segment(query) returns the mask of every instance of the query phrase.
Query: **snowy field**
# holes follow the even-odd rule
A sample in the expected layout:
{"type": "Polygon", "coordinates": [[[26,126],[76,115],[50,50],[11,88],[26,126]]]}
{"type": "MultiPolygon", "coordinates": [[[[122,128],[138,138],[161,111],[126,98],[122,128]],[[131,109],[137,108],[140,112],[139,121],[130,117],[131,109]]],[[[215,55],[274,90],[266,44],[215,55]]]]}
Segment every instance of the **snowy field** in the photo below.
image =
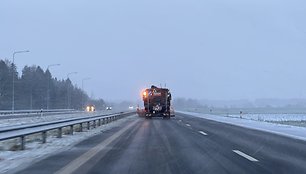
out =
{"type": "Polygon", "coordinates": [[[0,128],[21,125],[31,124],[47,122],[61,120],[65,119],[83,117],[88,116],[92,116],[106,114],[115,113],[115,111],[98,111],[96,112],[84,112],[68,114],[51,115],[41,116],[28,117],[20,118],[4,119],[0,119],[0,128]]]}
{"type": "Polygon", "coordinates": [[[291,125],[287,125],[275,123],[261,121],[248,119],[242,119],[238,117],[228,117],[224,116],[207,114],[190,112],[178,111],[176,112],[186,114],[188,115],[211,120],[225,123],[234,125],[248,128],[258,130],[274,133],[285,136],[289,137],[306,141],[306,127],[299,127],[291,125]]]}
{"type": "Polygon", "coordinates": [[[207,109],[196,108],[192,108],[190,109],[184,109],[181,111],[185,111],[189,112],[206,114],[222,116],[224,117],[239,118],[250,120],[262,121],[267,122],[272,122],[291,125],[306,127],[306,112],[305,108],[267,108],[249,108],[245,109],[241,108],[223,109],[213,109],[211,112],[207,109]],[[238,114],[241,112],[242,110],[242,114],[238,114]]]}
{"type": "Polygon", "coordinates": [[[275,122],[292,121],[306,121],[306,114],[240,114],[230,114],[224,116],[239,118],[254,120],[261,121],[266,121],[271,122],[269,121],[275,122]]]}
{"type": "Polygon", "coordinates": [[[100,133],[121,125],[124,122],[131,119],[135,119],[135,115],[126,117],[110,123],[85,132],[74,132],[74,135],[63,135],[63,138],[56,138],[56,136],[50,137],[47,138],[47,143],[43,144],[39,141],[27,142],[26,145],[26,150],[22,151],[0,151],[0,173],[4,173],[8,172],[9,173],[13,172],[17,169],[28,166],[28,165],[32,164],[37,161],[47,157],[52,154],[69,149],[69,148],[83,140],[100,133]]]}

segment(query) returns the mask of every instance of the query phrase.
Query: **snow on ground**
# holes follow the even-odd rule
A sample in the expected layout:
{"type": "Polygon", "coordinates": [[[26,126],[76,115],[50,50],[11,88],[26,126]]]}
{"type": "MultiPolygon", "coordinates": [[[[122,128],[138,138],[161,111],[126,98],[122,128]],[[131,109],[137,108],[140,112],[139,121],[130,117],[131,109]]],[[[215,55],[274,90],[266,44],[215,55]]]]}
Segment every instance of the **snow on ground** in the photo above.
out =
{"type": "Polygon", "coordinates": [[[231,114],[226,116],[231,117],[240,118],[240,116],[245,119],[255,120],[262,121],[271,121],[275,122],[292,121],[306,121],[306,114],[246,114],[238,115],[240,114],[235,114],[233,115],[231,114]]]}
{"type": "Polygon", "coordinates": [[[28,117],[20,118],[4,119],[0,119],[0,128],[5,127],[15,126],[20,125],[31,124],[47,122],[65,119],[81,117],[88,116],[92,116],[106,114],[114,113],[114,111],[98,111],[96,112],[82,112],[70,114],[64,114],[52,115],[40,116],[28,117]]]}
{"type": "Polygon", "coordinates": [[[37,161],[42,159],[42,158],[55,153],[66,150],[72,147],[83,140],[100,133],[111,129],[120,125],[130,119],[135,119],[135,115],[126,117],[110,123],[85,132],[74,132],[74,135],[63,135],[63,138],[49,137],[47,139],[47,143],[43,144],[40,142],[36,142],[26,143],[26,150],[22,151],[0,151],[0,173],[11,172],[17,168],[25,167],[37,161]]]}
{"type": "Polygon", "coordinates": [[[234,125],[252,129],[264,131],[274,133],[285,136],[289,137],[306,141],[306,128],[304,127],[300,127],[288,125],[274,123],[270,123],[266,122],[247,119],[244,119],[232,117],[227,117],[216,115],[198,113],[179,111],[176,112],[181,113],[196,117],[203,118],[220,122],[234,125]]]}

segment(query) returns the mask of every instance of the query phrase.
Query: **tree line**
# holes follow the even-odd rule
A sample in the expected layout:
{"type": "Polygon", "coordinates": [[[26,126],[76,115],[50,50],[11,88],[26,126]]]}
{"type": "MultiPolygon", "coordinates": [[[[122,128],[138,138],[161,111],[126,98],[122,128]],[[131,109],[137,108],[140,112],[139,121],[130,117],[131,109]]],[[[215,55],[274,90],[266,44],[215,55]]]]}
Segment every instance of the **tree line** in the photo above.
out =
{"type": "Polygon", "coordinates": [[[73,84],[69,78],[60,80],[52,76],[52,75],[48,69],[44,71],[40,66],[32,65],[34,66],[26,66],[22,69],[22,73],[19,77],[17,70],[16,65],[7,60],[0,60],[0,110],[8,110],[12,109],[13,91],[13,77],[14,75],[15,101],[15,110],[40,109],[67,109],[65,108],[74,109],[82,109],[88,104],[94,104],[97,109],[101,109],[105,107],[105,102],[101,99],[96,100],[92,99],[81,89],[73,84]]]}

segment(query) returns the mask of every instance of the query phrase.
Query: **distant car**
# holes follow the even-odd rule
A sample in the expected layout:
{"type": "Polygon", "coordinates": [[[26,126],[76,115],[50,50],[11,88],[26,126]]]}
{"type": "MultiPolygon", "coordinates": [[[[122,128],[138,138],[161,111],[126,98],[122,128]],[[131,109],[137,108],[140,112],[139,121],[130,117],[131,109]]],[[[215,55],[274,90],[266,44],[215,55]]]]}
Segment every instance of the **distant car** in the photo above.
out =
{"type": "Polygon", "coordinates": [[[110,106],[106,107],[106,110],[112,110],[112,108],[113,107],[110,106]]]}
{"type": "Polygon", "coordinates": [[[133,106],[129,106],[129,110],[133,110],[135,108],[133,106]]]}
{"type": "Polygon", "coordinates": [[[95,110],[95,106],[93,105],[89,105],[86,107],[86,111],[89,112],[94,112],[95,110]]]}

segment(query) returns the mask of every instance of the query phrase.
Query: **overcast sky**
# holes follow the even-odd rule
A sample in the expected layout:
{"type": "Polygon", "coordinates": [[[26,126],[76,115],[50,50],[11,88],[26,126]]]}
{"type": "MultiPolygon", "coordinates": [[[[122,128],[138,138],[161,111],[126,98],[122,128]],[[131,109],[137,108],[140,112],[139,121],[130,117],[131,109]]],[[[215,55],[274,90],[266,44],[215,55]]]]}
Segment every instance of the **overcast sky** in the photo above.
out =
{"type": "Polygon", "coordinates": [[[132,100],[139,99],[141,89],[154,84],[166,84],[172,91],[174,97],[185,97],[201,99],[244,99],[267,98],[306,98],[306,0],[300,0],[125,0],[17,0],[0,0],[0,58],[12,59],[12,53],[16,50],[30,49],[30,53],[16,55],[16,64],[21,69],[25,65],[40,65],[45,69],[49,64],[60,63],[61,66],[50,68],[53,75],[58,78],[66,78],[67,73],[77,70],[78,74],[70,76],[73,82],[81,86],[82,78],[91,77],[85,84],[85,88],[89,95],[93,94],[97,98],[103,98],[109,100],[132,100]]]}

